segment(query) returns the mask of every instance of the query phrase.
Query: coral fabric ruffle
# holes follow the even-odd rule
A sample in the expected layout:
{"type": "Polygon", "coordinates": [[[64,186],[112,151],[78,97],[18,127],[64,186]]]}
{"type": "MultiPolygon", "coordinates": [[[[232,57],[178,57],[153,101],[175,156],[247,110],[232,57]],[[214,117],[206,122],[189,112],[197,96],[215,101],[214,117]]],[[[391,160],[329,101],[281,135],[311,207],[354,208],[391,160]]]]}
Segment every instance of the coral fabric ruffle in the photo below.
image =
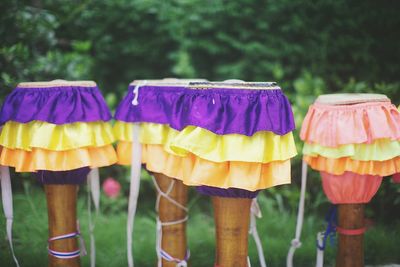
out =
{"type": "Polygon", "coordinates": [[[382,176],[365,175],[361,175],[354,173],[350,172],[346,172],[339,176],[330,174],[325,172],[321,172],[322,182],[323,188],[325,193],[331,202],[335,204],[358,203],[368,203],[376,193],[378,190],[382,181],[382,176]]]}
{"type": "Polygon", "coordinates": [[[353,172],[359,174],[363,174],[384,176],[388,176],[394,173],[400,172],[400,156],[389,160],[383,161],[360,161],[351,159],[347,157],[336,159],[321,157],[322,156],[312,157],[307,155],[303,155],[303,160],[312,168],[319,171],[323,171],[331,174],[338,175],[342,175],[345,171],[353,172]]]}
{"type": "Polygon", "coordinates": [[[337,105],[313,104],[310,108],[303,122],[300,136],[303,141],[310,144],[316,144],[329,147],[335,147],[348,144],[360,144],[364,143],[371,144],[374,140],[381,139],[400,140],[400,114],[397,108],[389,102],[371,102],[362,104],[348,105],[337,105]]]}

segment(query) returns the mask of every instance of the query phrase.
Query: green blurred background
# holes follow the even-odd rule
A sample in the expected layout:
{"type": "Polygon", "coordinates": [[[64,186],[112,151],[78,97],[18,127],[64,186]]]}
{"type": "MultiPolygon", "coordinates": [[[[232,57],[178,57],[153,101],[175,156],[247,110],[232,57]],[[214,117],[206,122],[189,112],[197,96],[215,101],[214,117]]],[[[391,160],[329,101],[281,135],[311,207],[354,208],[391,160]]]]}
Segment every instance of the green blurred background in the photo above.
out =
{"type": "MultiPolygon", "coordinates": [[[[49,0],[19,1],[1,0],[0,5],[0,102],[20,81],[40,81],[58,79],[83,80],[96,80],[112,111],[124,95],[130,82],[135,79],[149,79],[169,77],[188,78],[205,78],[211,80],[240,79],[250,81],[277,81],[291,100],[298,129],[310,104],[318,94],[337,92],[372,92],[387,94],[396,105],[400,104],[400,1],[357,1],[335,0],[315,1],[293,0],[242,0],[238,1],[208,0],[107,0],[71,1],[49,0]]],[[[47,213],[43,190],[28,174],[13,175],[15,222],[14,236],[17,255],[24,266],[46,266],[47,213]]],[[[285,257],[294,231],[299,191],[300,155],[293,161],[293,184],[263,191],[259,196],[264,217],[258,223],[269,266],[285,266],[285,257]]],[[[366,264],[400,263],[400,185],[393,184],[390,179],[385,179],[379,191],[367,208],[367,216],[375,223],[366,236],[366,264]]],[[[113,177],[122,183],[123,192],[118,199],[110,199],[102,195],[102,211],[97,220],[98,266],[126,266],[125,230],[128,188],[128,169],[116,166],[102,169],[102,178],[113,177]]],[[[191,217],[188,228],[193,266],[212,266],[214,255],[214,235],[212,211],[208,198],[191,191],[190,196],[191,217]]],[[[313,266],[315,261],[315,234],[325,226],[324,217],[330,205],[323,193],[318,174],[312,171],[309,179],[306,204],[306,216],[303,247],[298,250],[295,259],[296,266],[313,266]]],[[[144,170],[135,235],[135,258],[138,266],[155,266],[154,239],[155,235],[154,188],[147,174],[144,170]]],[[[0,215],[0,266],[13,266],[6,239],[4,215],[0,215]]],[[[81,187],[79,209],[83,232],[87,233],[86,204],[86,188],[81,187]]],[[[334,264],[335,246],[328,246],[326,264],[334,264]]],[[[254,243],[250,240],[250,255],[254,266],[258,266],[254,243]]],[[[88,260],[85,256],[83,265],[88,266],[88,260]]],[[[300,152],[302,142],[297,142],[300,152]]]]}

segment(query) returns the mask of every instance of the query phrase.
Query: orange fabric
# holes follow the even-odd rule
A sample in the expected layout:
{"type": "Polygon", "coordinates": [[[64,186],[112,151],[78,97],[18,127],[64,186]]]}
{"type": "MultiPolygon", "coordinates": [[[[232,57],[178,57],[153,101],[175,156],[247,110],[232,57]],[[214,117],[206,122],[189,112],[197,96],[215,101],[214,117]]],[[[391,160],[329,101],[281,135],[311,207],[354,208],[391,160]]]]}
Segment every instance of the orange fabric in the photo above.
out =
{"type": "Polygon", "coordinates": [[[0,164],[6,166],[15,167],[17,172],[34,172],[38,170],[64,171],[71,170],[87,166],[93,168],[108,166],[117,162],[117,157],[114,149],[112,145],[108,145],[100,147],[92,147],[63,151],[54,151],[37,148],[32,148],[32,151],[28,151],[17,149],[11,149],[4,147],[3,148],[0,159],[0,164]]]}
{"type": "Polygon", "coordinates": [[[341,175],[333,175],[325,172],[321,172],[322,182],[323,188],[325,193],[331,202],[335,204],[358,203],[368,203],[377,192],[381,184],[382,180],[382,176],[365,175],[361,175],[354,173],[350,172],[346,172],[341,175]]]}
{"type": "Polygon", "coordinates": [[[398,172],[400,172],[400,157],[397,157],[390,160],[382,161],[362,161],[354,160],[348,157],[339,158],[337,159],[321,157],[322,156],[313,157],[305,155],[304,154],[303,158],[311,167],[313,169],[326,172],[337,175],[340,175],[347,171],[352,172],[359,174],[377,175],[384,176],[388,176],[398,172]]]}
{"type": "MultiPolygon", "coordinates": [[[[268,163],[259,163],[237,162],[238,161],[217,163],[209,161],[199,158],[192,154],[185,157],[181,157],[170,154],[164,151],[162,145],[142,145],[142,162],[146,164],[146,169],[152,172],[162,173],[166,175],[183,181],[184,184],[192,186],[201,185],[205,185],[223,188],[234,187],[253,191],[267,188],[282,184],[288,184],[292,180],[290,179],[291,171],[290,160],[282,161],[276,161],[268,163]]],[[[119,164],[129,165],[131,161],[131,142],[119,142],[117,149],[119,164]]]]}

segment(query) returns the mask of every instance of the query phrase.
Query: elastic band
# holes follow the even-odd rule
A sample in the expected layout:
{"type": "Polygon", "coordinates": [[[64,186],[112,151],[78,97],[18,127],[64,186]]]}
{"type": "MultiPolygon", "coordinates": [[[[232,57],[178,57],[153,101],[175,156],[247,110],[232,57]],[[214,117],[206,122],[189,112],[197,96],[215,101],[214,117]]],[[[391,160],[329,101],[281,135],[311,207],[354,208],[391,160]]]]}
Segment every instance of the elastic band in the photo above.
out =
{"type": "Polygon", "coordinates": [[[47,249],[49,254],[53,256],[54,257],[61,259],[68,259],[75,258],[81,256],[85,256],[86,254],[86,249],[83,238],[82,237],[79,230],[79,223],[77,223],[78,227],[78,231],[76,232],[66,234],[53,237],[52,237],[48,239],[48,243],[58,240],[62,240],[76,237],[79,238],[80,244],[80,249],[70,252],[61,252],[53,250],[48,247],[47,249]]]}
{"type": "MultiPolygon", "coordinates": [[[[178,259],[173,257],[168,253],[162,249],[162,226],[169,226],[186,222],[190,216],[186,215],[183,219],[181,219],[174,221],[165,222],[161,222],[160,218],[157,214],[157,221],[156,225],[157,229],[156,236],[156,249],[158,260],[158,267],[162,267],[162,259],[171,262],[175,262],[177,263],[176,267],[186,267],[188,261],[190,257],[190,251],[191,250],[187,249],[185,257],[183,260],[178,259]]],[[[171,193],[175,183],[175,179],[172,179],[168,188],[166,192],[163,192],[157,183],[156,178],[152,177],[153,182],[158,193],[156,201],[156,210],[159,215],[159,204],[162,196],[176,206],[183,210],[187,213],[188,212],[188,208],[184,206],[168,195],[171,193]]]]}
{"type": "Polygon", "coordinates": [[[336,226],[336,231],[340,234],[350,236],[362,235],[366,232],[367,228],[368,227],[364,227],[357,229],[348,229],[342,228],[338,226],[336,226]]]}

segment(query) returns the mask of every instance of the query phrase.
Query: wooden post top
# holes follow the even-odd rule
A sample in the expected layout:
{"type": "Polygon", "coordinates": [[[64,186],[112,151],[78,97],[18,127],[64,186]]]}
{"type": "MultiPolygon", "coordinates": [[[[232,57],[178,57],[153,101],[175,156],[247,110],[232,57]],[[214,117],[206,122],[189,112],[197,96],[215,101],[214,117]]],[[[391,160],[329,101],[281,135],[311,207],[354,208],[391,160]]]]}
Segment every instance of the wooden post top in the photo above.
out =
{"type": "Polygon", "coordinates": [[[340,94],[329,94],[321,95],[316,99],[315,103],[317,103],[327,105],[348,105],[364,103],[371,102],[390,102],[390,100],[386,95],[380,94],[355,93],[342,93],[340,94]]]}
{"type": "Polygon", "coordinates": [[[57,87],[61,87],[66,86],[64,87],[72,86],[91,87],[95,87],[96,83],[93,81],[70,81],[57,79],[57,80],[48,81],[36,82],[25,82],[19,83],[17,87],[28,88],[44,88],[57,87]]]}

